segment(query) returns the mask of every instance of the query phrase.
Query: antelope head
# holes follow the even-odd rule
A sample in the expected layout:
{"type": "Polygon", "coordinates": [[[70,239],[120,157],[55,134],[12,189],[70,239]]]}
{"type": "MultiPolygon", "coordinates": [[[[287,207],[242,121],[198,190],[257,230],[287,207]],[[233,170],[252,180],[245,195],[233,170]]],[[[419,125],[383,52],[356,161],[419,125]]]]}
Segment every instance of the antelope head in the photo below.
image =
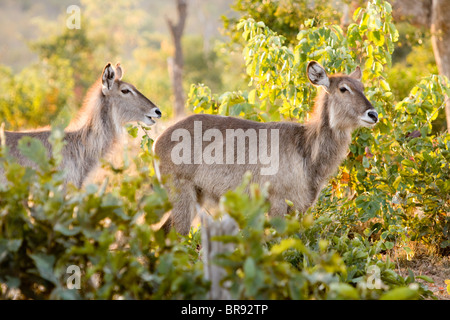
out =
{"type": "Polygon", "coordinates": [[[328,76],[324,68],[316,61],[310,61],[307,68],[307,73],[309,80],[313,85],[323,87],[325,91],[326,106],[327,106],[329,125],[332,129],[345,130],[352,130],[358,127],[373,127],[378,121],[378,114],[372,105],[368,100],[364,94],[364,87],[361,81],[362,77],[361,69],[358,66],[353,72],[348,75],[336,74],[338,75],[328,76]]]}
{"type": "Polygon", "coordinates": [[[155,118],[161,118],[161,112],[159,108],[139,91],[131,84],[121,80],[123,75],[123,69],[118,62],[114,69],[110,62],[104,68],[101,80],[102,82],[102,94],[110,101],[116,115],[121,124],[137,121],[142,122],[146,125],[150,126],[155,124],[155,118]]]}

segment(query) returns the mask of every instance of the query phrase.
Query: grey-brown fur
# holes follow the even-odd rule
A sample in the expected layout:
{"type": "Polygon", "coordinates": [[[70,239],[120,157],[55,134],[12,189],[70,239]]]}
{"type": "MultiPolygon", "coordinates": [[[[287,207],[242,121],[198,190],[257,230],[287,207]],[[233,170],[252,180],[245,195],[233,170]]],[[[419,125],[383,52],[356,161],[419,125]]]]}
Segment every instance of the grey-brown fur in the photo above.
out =
{"type": "MultiPolygon", "coordinates": [[[[123,71],[118,63],[115,70],[109,62],[104,68],[101,78],[92,86],[87,95],[83,106],[77,118],[66,129],[64,139],[66,143],[62,151],[63,160],[60,168],[66,172],[66,182],[70,182],[78,187],[82,186],[83,182],[91,171],[97,167],[99,160],[109,152],[120,138],[123,132],[122,125],[127,122],[136,121],[141,121],[150,126],[155,123],[152,117],[161,118],[161,112],[152,102],[143,95],[132,85],[121,80],[123,71]]],[[[38,130],[25,132],[13,132],[5,131],[6,144],[9,148],[10,154],[15,157],[21,165],[35,167],[34,163],[20,153],[17,147],[19,140],[26,135],[40,140],[51,155],[52,147],[48,140],[50,133],[50,128],[43,128],[38,130]]],[[[0,169],[0,182],[5,183],[4,175],[0,169]]]]}
{"type": "MultiPolygon", "coordinates": [[[[352,131],[359,126],[373,126],[378,120],[378,115],[364,95],[360,69],[358,68],[350,75],[336,75],[328,77],[321,65],[312,60],[307,67],[308,78],[313,84],[324,88],[316,100],[313,117],[308,123],[303,124],[288,122],[279,122],[261,123],[236,118],[202,114],[194,115],[186,118],[170,127],[158,137],[154,145],[155,152],[158,157],[157,170],[168,188],[173,207],[170,217],[163,227],[167,231],[173,226],[180,234],[187,234],[195,214],[196,202],[202,204],[206,198],[217,202],[222,194],[228,190],[236,188],[242,181],[243,174],[249,170],[252,174],[252,182],[262,184],[270,182],[269,197],[271,205],[269,216],[282,216],[288,212],[287,199],[293,202],[295,208],[303,212],[314,203],[327,180],[335,171],[347,154],[352,131]],[[193,133],[194,121],[201,121],[203,131],[212,128],[219,129],[225,137],[225,130],[233,128],[251,129],[279,129],[279,171],[273,175],[260,175],[261,164],[181,164],[174,164],[171,158],[171,150],[179,142],[171,140],[172,132],[180,127],[193,133]]],[[[203,149],[209,144],[203,142],[203,149]]],[[[250,147],[247,140],[246,148],[250,147]]]]}

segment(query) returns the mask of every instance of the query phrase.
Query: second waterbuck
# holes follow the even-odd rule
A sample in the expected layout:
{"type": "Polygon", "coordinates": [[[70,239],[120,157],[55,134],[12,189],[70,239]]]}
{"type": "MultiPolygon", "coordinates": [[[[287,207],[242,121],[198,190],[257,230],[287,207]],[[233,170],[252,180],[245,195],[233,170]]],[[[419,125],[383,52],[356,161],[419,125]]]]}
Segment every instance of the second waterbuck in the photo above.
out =
{"type": "MultiPolygon", "coordinates": [[[[78,187],[82,186],[83,182],[90,172],[99,164],[100,158],[106,155],[123,134],[123,125],[128,122],[140,121],[149,126],[155,123],[154,118],[161,118],[161,111],[147,98],[132,85],[122,80],[123,70],[119,64],[114,68],[109,62],[104,68],[102,75],[98,81],[90,88],[80,112],[75,120],[71,122],[65,132],[65,145],[62,151],[63,160],[60,166],[66,175],[66,182],[72,183],[78,187]]],[[[9,152],[21,165],[32,167],[36,165],[30,160],[22,155],[18,147],[18,141],[26,135],[40,140],[51,155],[52,147],[48,140],[51,131],[47,128],[24,132],[11,132],[5,131],[6,144],[9,148],[9,152]]],[[[4,175],[0,166],[0,183],[5,180],[4,175]]]]}
{"type": "Polygon", "coordinates": [[[352,133],[358,127],[372,127],[378,122],[378,114],[363,93],[364,88],[361,82],[362,73],[359,67],[349,75],[337,74],[329,77],[322,66],[313,60],[307,65],[307,76],[313,85],[323,87],[315,103],[313,115],[307,123],[279,122],[262,123],[231,117],[201,114],[188,117],[170,127],[158,137],[154,145],[154,150],[159,159],[156,164],[161,178],[168,190],[173,207],[170,217],[162,227],[168,232],[172,226],[181,234],[188,234],[196,209],[196,203],[202,204],[206,200],[211,199],[216,203],[227,190],[236,188],[241,182],[245,172],[250,171],[252,175],[252,182],[262,185],[269,182],[270,216],[284,216],[291,209],[285,200],[290,200],[298,211],[304,211],[314,204],[322,188],[329,178],[338,168],[340,163],[347,155],[352,133]]]}

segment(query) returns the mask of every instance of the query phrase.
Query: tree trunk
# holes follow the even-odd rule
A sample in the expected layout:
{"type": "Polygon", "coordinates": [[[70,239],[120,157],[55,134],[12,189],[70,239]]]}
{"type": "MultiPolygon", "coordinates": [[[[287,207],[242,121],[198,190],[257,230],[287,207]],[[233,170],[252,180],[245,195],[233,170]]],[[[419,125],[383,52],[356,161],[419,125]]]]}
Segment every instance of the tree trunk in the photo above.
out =
{"type": "MultiPolygon", "coordinates": [[[[450,4],[450,0],[433,0],[431,14],[431,29],[433,49],[437,66],[440,74],[445,76],[450,79],[450,4]]],[[[447,97],[447,102],[445,107],[447,123],[447,129],[450,133],[450,97],[447,97]]]]}
{"type": "Polygon", "coordinates": [[[183,67],[184,61],[181,41],[185,25],[187,14],[187,0],[177,0],[177,4],[178,20],[176,24],[167,18],[166,19],[172,38],[174,44],[175,52],[174,58],[169,60],[169,72],[171,76],[173,91],[175,100],[174,109],[174,114],[177,119],[185,115],[185,97],[183,87],[183,67]]]}
{"type": "Polygon", "coordinates": [[[211,286],[209,294],[209,299],[218,300],[231,300],[231,295],[229,289],[232,284],[228,282],[222,283],[223,278],[226,276],[226,271],[215,263],[214,260],[218,255],[233,251],[235,249],[235,245],[231,243],[224,243],[220,241],[212,240],[213,237],[228,235],[236,235],[239,230],[238,226],[234,220],[229,215],[225,215],[221,220],[214,220],[205,212],[201,211],[200,214],[202,226],[201,231],[201,238],[203,257],[205,279],[211,281],[211,286]]]}

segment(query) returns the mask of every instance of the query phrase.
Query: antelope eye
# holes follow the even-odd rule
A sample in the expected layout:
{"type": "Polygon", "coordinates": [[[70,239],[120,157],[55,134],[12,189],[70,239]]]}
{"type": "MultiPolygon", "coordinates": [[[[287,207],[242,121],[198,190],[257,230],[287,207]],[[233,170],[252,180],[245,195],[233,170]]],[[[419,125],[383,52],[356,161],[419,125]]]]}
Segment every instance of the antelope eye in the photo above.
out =
{"type": "Polygon", "coordinates": [[[347,88],[343,87],[342,86],[339,90],[343,93],[347,91],[347,88]]]}
{"type": "Polygon", "coordinates": [[[126,94],[130,93],[130,90],[129,89],[123,89],[120,91],[124,94],[126,94]]]}

